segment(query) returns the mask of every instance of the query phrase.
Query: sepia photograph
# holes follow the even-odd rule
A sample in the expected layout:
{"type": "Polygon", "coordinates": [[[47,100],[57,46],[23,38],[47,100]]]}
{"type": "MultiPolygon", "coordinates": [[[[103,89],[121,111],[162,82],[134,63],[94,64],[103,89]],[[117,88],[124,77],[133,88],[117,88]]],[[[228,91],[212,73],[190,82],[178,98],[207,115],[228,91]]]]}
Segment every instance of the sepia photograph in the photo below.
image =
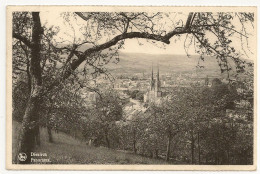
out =
{"type": "Polygon", "coordinates": [[[66,6],[7,6],[7,13],[7,134],[7,169],[69,169],[98,170],[103,169],[122,170],[256,170],[256,64],[257,50],[256,7],[160,7],[66,6]]]}

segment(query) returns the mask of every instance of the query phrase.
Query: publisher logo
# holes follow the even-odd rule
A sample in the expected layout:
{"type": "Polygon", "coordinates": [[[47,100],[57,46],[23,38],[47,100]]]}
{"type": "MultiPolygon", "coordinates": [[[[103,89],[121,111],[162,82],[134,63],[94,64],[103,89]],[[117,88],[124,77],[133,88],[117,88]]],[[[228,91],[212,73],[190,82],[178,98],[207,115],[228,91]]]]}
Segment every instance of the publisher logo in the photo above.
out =
{"type": "Polygon", "coordinates": [[[19,153],[18,156],[19,161],[24,161],[28,158],[27,157],[26,153],[19,153]]]}

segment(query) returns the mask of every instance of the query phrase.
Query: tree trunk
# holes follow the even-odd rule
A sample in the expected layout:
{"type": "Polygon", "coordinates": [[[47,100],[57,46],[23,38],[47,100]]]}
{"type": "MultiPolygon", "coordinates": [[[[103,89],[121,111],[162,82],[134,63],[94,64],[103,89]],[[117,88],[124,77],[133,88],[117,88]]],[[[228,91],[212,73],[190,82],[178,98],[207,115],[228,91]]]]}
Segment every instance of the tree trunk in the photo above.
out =
{"type": "Polygon", "coordinates": [[[230,164],[230,151],[228,146],[227,151],[227,155],[226,164],[230,164]]]}
{"type": "Polygon", "coordinates": [[[166,157],[166,161],[169,161],[170,156],[170,152],[171,144],[172,136],[170,132],[168,135],[167,146],[166,157]]]}
{"type": "Polygon", "coordinates": [[[216,141],[216,162],[215,162],[217,166],[219,163],[219,152],[218,141],[216,141]]]}
{"type": "Polygon", "coordinates": [[[134,139],[133,144],[133,149],[135,155],[137,153],[136,142],[134,139]]]}
{"type": "Polygon", "coordinates": [[[109,147],[110,149],[110,142],[108,137],[108,133],[106,133],[105,136],[106,141],[108,149],[109,147]]]}
{"type": "Polygon", "coordinates": [[[30,163],[30,155],[35,145],[35,139],[37,131],[38,125],[37,127],[38,122],[37,124],[38,119],[37,118],[38,114],[37,113],[39,106],[39,97],[31,97],[28,102],[25,113],[23,118],[22,127],[20,131],[20,136],[19,134],[17,153],[18,153],[16,157],[18,157],[19,154],[24,153],[27,155],[27,159],[24,161],[17,159],[17,163],[30,163]]]}
{"type": "Polygon", "coordinates": [[[35,130],[35,139],[36,145],[40,146],[40,128],[39,124],[37,124],[35,130]]]}
{"type": "Polygon", "coordinates": [[[134,128],[133,135],[133,149],[135,155],[137,151],[136,146],[136,130],[134,128]]]}
{"type": "Polygon", "coordinates": [[[199,165],[201,162],[201,158],[200,145],[200,135],[199,130],[197,135],[198,137],[197,136],[198,140],[198,159],[199,157],[198,161],[199,165]]]}
{"type": "Polygon", "coordinates": [[[48,139],[50,143],[53,143],[53,139],[52,135],[51,126],[48,125],[47,128],[48,135],[48,139]]]}
{"type": "Polygon", "coordinates": [[[195,163],[194,154],[194,149],[195,145],[194,147],[195,143],[194,137],[193,132],[194,131],[191,131],[191,163],[194,164],[195,163]]]}
{"type": "Polygon", "coordinates": [[[39,12],[32,12],[33,25],[32,26],[32,33],[31,60],[30,64],[31,82],[31,91],[29,99],[26,108],[25,113],[23,117],[22,126],[19,137],[18,142],[17,154],[17,163],[30,163],[31,159],[31,153],[36,144],[35,139],[37,131],[39,124],[39,118],[38,113],[40,105],[41,100],[42,84],[41,70],[40,61],[40,45],[41,35],[43,31],[41,25],[40,19],[39,12]],[[18,155],[26,156],[22,153],[25,153],[27,157],[26,160],[20,159],[18,155]]]}
{"type": "Polygon", "coordinates": [[[48,139],[49,143],[53,143],[52,131],[52,127],[50,121],[51,121],[51,117],[52,105],[52,101],[50,98],[50,104],[51,102],[50,107],[47,113],[45,114],[47,114],[46,125],[48,135],[48,139]]]}
{"type": "Polygon", "coordinates": [[[159,152],[158,147],[158,140],[156,136],[155,140],[154,149],[154,153],[153,158],[158,159],[158,150],[159,152]]]}
{"type": "Polygon", "coordinates": [[[217,157],[217,145],[215,145],[214,150],[214,156],[215,160],[214,158],[214,164],[217,165],[218,164],[217,160],[218,162],[217,157]]]}

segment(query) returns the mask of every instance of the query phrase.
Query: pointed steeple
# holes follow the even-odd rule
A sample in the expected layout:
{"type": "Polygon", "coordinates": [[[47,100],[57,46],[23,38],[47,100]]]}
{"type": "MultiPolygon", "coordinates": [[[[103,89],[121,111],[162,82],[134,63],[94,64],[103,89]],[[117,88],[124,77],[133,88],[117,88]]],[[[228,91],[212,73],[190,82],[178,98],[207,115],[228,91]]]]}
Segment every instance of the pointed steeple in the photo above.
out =
{"type": "Polygon", "coordinates": [[[159,64],[157,64],[157,74],[155,88],[156,86],[156,91],[160,91],[161,83],[160,84],[159,71],[159,64]]]}
{"type": "Polygon", "coordinates": [[[155,82],[153,74],[153,63],[152,65],[152,69],[151,82],[150,90],[153,90],[155,87],[155,82]]]}
{"type": "Polygon", "coordinates": [[[154,79],[153,76],[153,63],[152,66],[152,74],[151,79],[153,80],[154,79]]]}
{"type": "Polygon", "coordinates": [[[157,80],[159,83],[159,64],[157,64],[158,69],[157,72],[157,80]]]}

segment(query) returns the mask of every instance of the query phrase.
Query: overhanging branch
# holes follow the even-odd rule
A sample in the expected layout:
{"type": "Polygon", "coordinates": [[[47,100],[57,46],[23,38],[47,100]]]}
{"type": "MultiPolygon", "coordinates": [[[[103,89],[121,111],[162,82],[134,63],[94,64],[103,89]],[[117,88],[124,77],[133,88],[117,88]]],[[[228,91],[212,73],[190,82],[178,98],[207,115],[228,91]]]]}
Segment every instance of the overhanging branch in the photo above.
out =
{"type": "MultiPolygon", "coordinates": [[[[170,44],[170,40],[173,36],[187,33],[191,33],[191,22],[193,15],[193,13],[189,13],[186,24],[184,27],[178,27],[173,30],[165,35],[164,36],[160,35],[152,34],[144,32],[129,32],[123,33],[114,37],[114,38],[107,42],[93,47],[86,50],[81,54],[79,55],[80,54],[77,55],[78,59],[74,60],[69,66],[71,68],[68,68],[61,78],[57,80],[52,84],[48,87],[47,86],[48,90],[52,89],[52,88],[60,83],[60,81],[67,79],[72,73],[80,64],[86,60],[86,58],[92,54],[106,49],[117,44],[118,42],[126,39],[139,38],[147,39],[162,42],[166,44],[170,44]]],[[[82,13],[78,12],[75,13],[85,20],[88,20],[89,18],[84,16],[82,13]]]]}
{"type": "MultiPolygon", "coordinates": [[[[166,44],[170,44],[170,40],[173,36],[181,34],[190,33],[191,33],[190,27],[192,16],[193,18],[193,13],[189,13],[186,24],[184,27],[180,27],[176,28],[172,31],[163,36],[159,35],[142,32],[132,32],[124,33],[114,37],[113,39],[107,42],[88,49],[76,60],[71,64],[71,69],[74,70],[86,59],[86,57],[94,53],[108,48],[116,44],[120,41],[122,40],[136,38],[140,38],[158,41],[166,44]]],[[[68,76],[70,74],[69,72],[68,76]]]]}

